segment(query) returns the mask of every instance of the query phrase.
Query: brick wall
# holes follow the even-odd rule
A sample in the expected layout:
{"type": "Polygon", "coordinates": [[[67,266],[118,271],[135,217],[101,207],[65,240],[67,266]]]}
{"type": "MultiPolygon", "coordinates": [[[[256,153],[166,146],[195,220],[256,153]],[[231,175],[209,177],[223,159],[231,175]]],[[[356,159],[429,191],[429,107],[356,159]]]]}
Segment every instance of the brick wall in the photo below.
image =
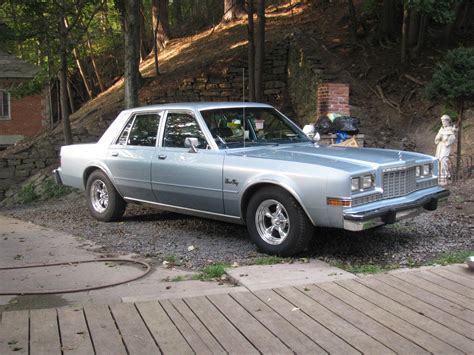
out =
{"type": "Polygon", "coordinates": [[[350,116],[349,99],[349,84],[333,83],[323,83],[318,86],[317,97],[317,117],[318,119],[322,116],[326,115],[330,113],[337,113],[344,116],[350,116]]]}
{"type": "Polygon", "coordinates": [[[11,97],[11,120],[0,120],[0,135],[14,135],[33,136],[41,130],[44,124],[44,115],[45,111],[43,98],[42,95],[36,95],[15,99],[17,98],[11,97]]]}

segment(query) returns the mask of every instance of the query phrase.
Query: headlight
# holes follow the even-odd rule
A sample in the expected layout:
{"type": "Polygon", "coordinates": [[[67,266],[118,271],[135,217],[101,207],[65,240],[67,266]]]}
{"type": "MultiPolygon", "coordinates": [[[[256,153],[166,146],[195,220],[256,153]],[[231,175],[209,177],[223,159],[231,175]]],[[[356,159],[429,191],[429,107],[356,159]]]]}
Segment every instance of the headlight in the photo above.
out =
{"type": "Polygon", "coordinates": [[[372,187],[373,187],[374,181],[374,176],[372,175],[364,175],[362,179],[362,188],[364,189],[368,189],[372,187]]]}
{"type": "Polygon", "coordinates": [[[431,175],[431,164],[427,164],[423,165],[423,176],[426,176],[431,175]]]}
{"type": "Polygon", "coordinates": [[[356,177],[351,179],[351,191],[356,191],[360,190],[360,178],[358,177],[356,177]]]}

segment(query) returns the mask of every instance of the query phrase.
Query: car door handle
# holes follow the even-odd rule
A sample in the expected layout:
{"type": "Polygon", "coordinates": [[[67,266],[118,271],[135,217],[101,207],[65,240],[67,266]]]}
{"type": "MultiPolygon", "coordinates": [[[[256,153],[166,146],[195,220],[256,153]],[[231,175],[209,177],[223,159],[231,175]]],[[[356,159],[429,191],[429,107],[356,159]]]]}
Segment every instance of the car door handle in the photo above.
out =
{"type": "Polygon", "coordinates": [[[167,155],[163,154],[161,154],[157,157],[161,160],[165,160],[167,157],[167,155]]]}
{"type": "Polygon", "coordinates": [[[117,152],[113,152],[112,151],[111,156],[116,157],[120,154],[117,152]]]}

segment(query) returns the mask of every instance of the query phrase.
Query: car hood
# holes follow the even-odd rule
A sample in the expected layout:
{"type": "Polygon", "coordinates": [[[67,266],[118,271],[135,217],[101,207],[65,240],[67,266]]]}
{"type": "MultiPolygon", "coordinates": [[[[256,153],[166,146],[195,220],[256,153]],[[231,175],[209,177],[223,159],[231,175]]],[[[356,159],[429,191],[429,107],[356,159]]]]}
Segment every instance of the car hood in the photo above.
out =
{"type": "Polygon", "coordinates": [[[423,154],[401,151],[385,149],[363,148],[356,148],[336,146],[328,146],[324,145],[316,146],[312,144],[297,144],[293,145],[288,145],[257,147],[240,150],[231,154],[263,159],[283,160],[285,161],[319,165],[351,172],[362,171],[369,169],[376,169],[382,166],[398,166],[411,165],[419,161],[424,161],[431,160],[431,157],[423,154]]]}

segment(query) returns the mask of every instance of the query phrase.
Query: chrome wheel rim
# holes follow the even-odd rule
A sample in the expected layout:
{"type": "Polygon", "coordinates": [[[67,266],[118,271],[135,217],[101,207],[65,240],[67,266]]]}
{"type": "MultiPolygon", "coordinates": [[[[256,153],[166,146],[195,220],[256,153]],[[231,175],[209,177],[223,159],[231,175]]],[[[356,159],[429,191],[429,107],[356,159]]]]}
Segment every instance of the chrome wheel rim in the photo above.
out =
{"type": "Polygon", "coordinates": [[[91,186],[90,193],[90,197],[92,205],[95,211],[99,213],[103,213],[107,209],[109,201],[109,197],[107,188],[105,184],[102,180],[95,180],[91,186]]]}
{"type": "Polygon", "coordinates": [[[262,202],[258,207],[256,211],[255,221],[257,230],[262,239],[269,244],[274,245],[278,245],[284,242],[288,235],[290,230],[290,221],[289,216],[284,206],[276,200],[270,199],[262,202]]]}

